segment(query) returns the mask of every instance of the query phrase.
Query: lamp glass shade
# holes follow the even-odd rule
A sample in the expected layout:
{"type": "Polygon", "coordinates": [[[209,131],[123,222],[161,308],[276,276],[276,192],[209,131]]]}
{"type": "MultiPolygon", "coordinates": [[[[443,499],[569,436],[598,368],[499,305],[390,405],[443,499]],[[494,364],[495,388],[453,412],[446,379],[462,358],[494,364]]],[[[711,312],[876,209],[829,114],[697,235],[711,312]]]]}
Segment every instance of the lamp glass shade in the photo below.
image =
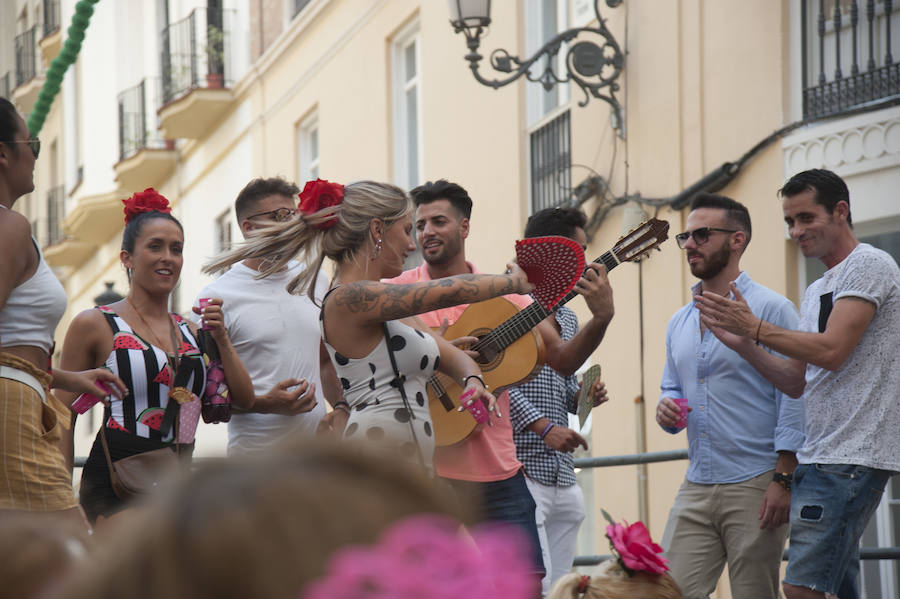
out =
{"type": "Polygon", "coordinates": [[[490,0],[448,0],[448,5],[451,23],[458,24],[468,27],[486,26],[490,21],[490,0]]]}

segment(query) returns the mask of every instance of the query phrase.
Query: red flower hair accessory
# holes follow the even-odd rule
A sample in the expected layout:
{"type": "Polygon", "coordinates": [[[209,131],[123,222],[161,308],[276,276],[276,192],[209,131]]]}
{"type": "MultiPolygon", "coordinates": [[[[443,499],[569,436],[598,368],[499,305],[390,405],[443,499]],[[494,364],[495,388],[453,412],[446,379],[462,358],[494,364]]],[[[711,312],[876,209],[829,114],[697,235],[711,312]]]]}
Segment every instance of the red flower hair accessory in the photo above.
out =
{"type": "Polygon", "coordinates": [[[613,552],[618,555],[620,565],[630,576],[636,571],[645,571],[656,574],[664,574],[668,569],[668,560],[660,555],[663,551],[662,547],[653,542],[648,530],[643,523],[639,521],[629,526],[626,520],[623,524],[615,523],[605,511],[601,510],[602,514],[610,523],[606,530],[613,552]]]}
{"type": "Polygon", "coordinates": [[[171,208],[168,200],[152,188],[148,188],[141,192],[137,192],[128,199],[123,199],[126,226],[134,218],[143,213],[154,211],[170,214],[171,208]]]}
{"type": "MultiPolygon", "coordinates": [[[[338,206],[342,203],[344,196],[344,186],[340,184],[317,178],[315,181],[308,181],[299,195],[300,200],[298,208],[306,218],[326,209],[338,206]]],[[[336,215],[333,210],[323,221],[313,224],[315,228],[322,230],[327,229],[337,223],[336,215]]]]}

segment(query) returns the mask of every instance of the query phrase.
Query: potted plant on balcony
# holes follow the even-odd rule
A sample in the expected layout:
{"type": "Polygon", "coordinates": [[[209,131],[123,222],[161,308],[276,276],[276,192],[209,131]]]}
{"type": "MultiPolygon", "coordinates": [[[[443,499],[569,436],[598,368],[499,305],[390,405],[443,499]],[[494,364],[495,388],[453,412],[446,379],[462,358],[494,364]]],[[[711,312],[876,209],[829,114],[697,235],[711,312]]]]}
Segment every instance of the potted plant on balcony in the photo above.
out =
{"type": "Polygon", "coordinates": [[[206,78],[207,88],[212,89],[219,89],[223,87],[224,79],[224,64],[225,60],[224,55],[224,33],[221,28],[214,25],[207,25],[207,43],[206,47],[207,61],[207,71],[206,78]]]}

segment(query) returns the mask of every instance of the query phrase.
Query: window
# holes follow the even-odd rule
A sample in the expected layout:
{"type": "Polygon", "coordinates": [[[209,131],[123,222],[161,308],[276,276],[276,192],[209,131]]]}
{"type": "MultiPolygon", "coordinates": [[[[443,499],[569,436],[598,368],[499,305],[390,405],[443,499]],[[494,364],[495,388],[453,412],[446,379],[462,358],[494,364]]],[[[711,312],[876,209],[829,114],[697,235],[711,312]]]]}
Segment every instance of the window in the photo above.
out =
{"type": "Polygon", "coordinates": [[[230,208],[215,218],[215,253],[219,253],[231,249],[232,239],[231,217],[230,208]]]}
{"type": "Polygon", "coordinates": [[[292,18],[300,13],[310,2],[310,0],[288,0],[288,2],[290,13],[290,17],[292,18]]]}
{"type": "Polygon", "coordinates": [[[848,0],[829,0],[814,2],[802,0],[800,11],[801,80],[804,118],[810,119],[840,113],[849,109],[869,105],[879,107],[895,100],[900,92],[900,67],[894,58],[899,50],[900,16],[895,5],[883,0],[859,3],[848,0]],[[854,24],[853,10],[857,8],[857,17],[854,24]]]}
{"type": "Polygon", "coordinates": [[[314,113],[302,122],[298,128],[298,180],[301,184],[306,181],[314,180],[319,177],[320,172],[319,163],[319,130],[318,117],[317,113],[314,113]]]}
{"type": "Polygon", "coordinates": [[[422,151],[422,134],[420,56],[420,38],[417,24],[397,37],[393,45],[393,92],[395,181],[399,186],[409,189],[419,184],[423,178],[422,151]]]}
{"type": "MultiPolygon", "coordinates": [[[[568,2],[564,0],[526,0],[526,56],[531,56],[553,37],[568,28],[568,2]]],[[[547,91],[540,83],[528,82],[526,86],[526,114],[528,125],[532,126],[548,114],[569,101],[569,88],[567,84],[557,84],[547,91]]],[[[553,60],[553,69],[556,74],[565,73],[565,57],[567,53],[567,45],[563,45],[560,51],[553,60]]],[[[545,56],[532,67],[532,73],[537,77],[546,67],[549,59],[545,56]]]]}
{"type": "Polygon", "coordinates": [[[559,205],[567,199],[572,186],[571,179],[571,132],[569,110],[565,110],[557,116],[541,125],[530,133],[530,168],[532,213],[542,209],[559,205]]]}

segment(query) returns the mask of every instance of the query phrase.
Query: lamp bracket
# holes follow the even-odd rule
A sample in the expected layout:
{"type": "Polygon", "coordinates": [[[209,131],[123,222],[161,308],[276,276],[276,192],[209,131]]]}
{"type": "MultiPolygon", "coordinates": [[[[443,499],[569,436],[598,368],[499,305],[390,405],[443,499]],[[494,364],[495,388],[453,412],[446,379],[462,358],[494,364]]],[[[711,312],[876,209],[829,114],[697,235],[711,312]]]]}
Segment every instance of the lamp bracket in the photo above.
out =
{"type": "MultiPolygon", "coordinates": [[[[617,80],[624,68],[624,54],[600,14],[599,5],[601,0],[595,0],[594,9],[597,20],[596,26],[570,29],[560,33],[548,41],[530,58],[522,59],[501,48],[490,53],[490,63],[495,72],[509,75],[501,78],[488,79],[479,72],[482,56],[477,52],[483,30],[483,24],[467,27],[461,23],[452,23],[455,31],[464,33],[469,51],[465,57],[475,79],[481,84],[497,89],[511,83],[524,75],[527,80],[539,83],[548,91],[556,84],[574,82],[584,94],[584,99],[578,102],[579,106],[586,106],[591,97],[607,102],[613,111],[613,128],[621,130],[623,123],[622,107],[614,94],[621,89],[617,80]],[[565,73],[557,73],[554,69],[556,58],[565,46],[565,73]],[[577,40],[581,35],[589,39],[577,40]]],[[[621,4],[622,0],[605,0],[607,6],[613,8],[621,4]]]]}

